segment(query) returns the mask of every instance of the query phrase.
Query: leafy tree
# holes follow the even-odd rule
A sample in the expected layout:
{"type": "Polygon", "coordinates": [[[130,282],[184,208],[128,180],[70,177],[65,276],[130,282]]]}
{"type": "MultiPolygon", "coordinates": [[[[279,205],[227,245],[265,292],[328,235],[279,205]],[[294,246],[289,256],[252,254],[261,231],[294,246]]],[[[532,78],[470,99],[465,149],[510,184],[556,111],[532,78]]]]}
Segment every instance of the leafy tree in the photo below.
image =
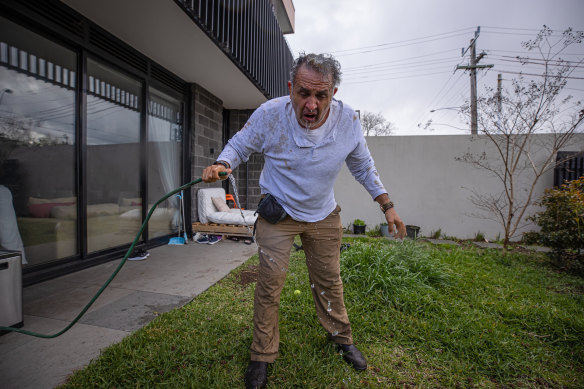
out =
{"type": "Polygon", "coordinates": [[[383,136],[390,135],[394,129],[394,125],[386,119],[384,117],[381,113],[375,113],[364,111],[361,120],[362,129],[365,136],[383,136]]]}
{"type": "Polygon", "coordinates": [[[567,29],[558,39],[551,29],[545,25],[535,39],[524,42],[521,46],[534,55],[516,58],[522,65],[537,64],[542,68],[541,74],[521,74],[513,80],[511,90],[487,88],[485,97],[478,99],[478,125],[481,138],[486,138],[496,149],[496,159],[483,153],[477,154],[467,153],[457,159],[489,172],[502,184],[496,192],[484,193],[471,189],[471,200],[482,216],[496,221],[502,225],[505,231],[504,242],[505,247],[525,224],[526,209],[533,204],[536,185],[544,173],[555,167],[558,162],[555,158],[557,151],[570,144],[575,134],[581,132],[584,116],[581,101],[575,101],[565,90],[575,70],[582,66],[582,60],[577,62],[564,60],[561,55],[569,47],[580,46],[584,37],[584,32],[567,29]]]}

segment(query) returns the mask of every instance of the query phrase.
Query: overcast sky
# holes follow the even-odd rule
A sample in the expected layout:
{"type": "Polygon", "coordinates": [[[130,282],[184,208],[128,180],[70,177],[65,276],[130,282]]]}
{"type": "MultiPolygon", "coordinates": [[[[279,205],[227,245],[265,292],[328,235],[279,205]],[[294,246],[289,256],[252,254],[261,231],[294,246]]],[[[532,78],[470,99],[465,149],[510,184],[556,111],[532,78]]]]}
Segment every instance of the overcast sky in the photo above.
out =
{"type": "MultiPolygon", "coordinates": [[[[478,94],[483,93],[486,85],[496,87],[497,73],[502,72],[504,86],[510,86],[510,81],[521,69],[519,64],[512,62],[515,55],[525,55],[521,42],[533,38],[544,24],[559,33],[569,27],[584,31],[584,0],[492,0],[488,1],[468,0],[293,0],[295,8],[295,33],[286,36],[294,57],[301,51],[333,53],[342,64],[343,80],[336,97],[361,111],[380,112],[397,127],[396,135],[465,134],[470,132],[454,110],[445,109],[430,113],[434,109],[461,106],[470,96],[469,74],[460,70],[454,71],[457,65],[468,65],[469,56],[461,57],[461,49],[467,47],[477,28],[481,27],[477,43],[477,55],[483,51],[487,54],[479,64],[494,64],[494,69],[478,71],[478,94]],[[420,129],[417,125],[430,119],[434,121],[433,131],[420,129]]],[[[584,43],[567,50],[565,59],[575,61],[584,59],[584,43]]],[[[580,98],[584,97],[584,80],[569,80],[570,93],[580,98]]],[[[573,75],[584,78],[584,69],[573,75]]]]}

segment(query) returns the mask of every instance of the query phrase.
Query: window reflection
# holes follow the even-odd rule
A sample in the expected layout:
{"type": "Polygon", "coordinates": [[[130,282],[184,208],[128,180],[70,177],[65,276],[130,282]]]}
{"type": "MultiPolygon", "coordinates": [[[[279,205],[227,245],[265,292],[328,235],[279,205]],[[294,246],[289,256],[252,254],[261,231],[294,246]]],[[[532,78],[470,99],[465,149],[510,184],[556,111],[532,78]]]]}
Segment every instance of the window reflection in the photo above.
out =
{"type": "MultiPolygon", "coordinates": [[[[149,157],[148,192],[150,206],[165,194],[181,185],[181,163],[182,119],[182,106],[181,101],[153,88],[149,89],[150,100],[148,106],[148,142],[149,157]]],[[[155,210],[149,223],[149,237],[152,238],[169,234],[183,228],[183,223],[179,210],[180,197],[176,195],[169,199],[155,210]]]]}
{"type": "Polygon", "coordinates": [[[87,127],[87,189],[88,203],[87,208],[88,252],[102,250],[131,242],[140,229],[142,200],[140,192],[140,109],[141,83],[105,65],[93,60],[88,60],[87,127]]]}
{"type": "Polygon", "coordinates": [[[74,86],[76,57],[74,53],[23,28],[0,17],[0,134],[0,244],[1,248],[24,251],[29,267],[77,254],[77,199],[75,191],[75,93],[74,86]]]}

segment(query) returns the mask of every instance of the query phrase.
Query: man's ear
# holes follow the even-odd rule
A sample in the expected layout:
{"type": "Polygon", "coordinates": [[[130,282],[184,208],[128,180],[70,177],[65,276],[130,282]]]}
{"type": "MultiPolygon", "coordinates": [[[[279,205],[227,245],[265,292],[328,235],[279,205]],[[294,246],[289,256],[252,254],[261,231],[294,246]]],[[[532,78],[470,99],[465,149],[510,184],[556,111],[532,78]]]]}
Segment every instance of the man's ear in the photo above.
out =
{"type": "Polygon", "coordinates": [[[337,93],[338,89],[336,86],[333,91],[333,96],[337,93]]]}
{"type": "Polygon", "coordinates": [[[288,85],[289,93],[292,94],[292,85],[291,81],[288,81],[288,85]]]}

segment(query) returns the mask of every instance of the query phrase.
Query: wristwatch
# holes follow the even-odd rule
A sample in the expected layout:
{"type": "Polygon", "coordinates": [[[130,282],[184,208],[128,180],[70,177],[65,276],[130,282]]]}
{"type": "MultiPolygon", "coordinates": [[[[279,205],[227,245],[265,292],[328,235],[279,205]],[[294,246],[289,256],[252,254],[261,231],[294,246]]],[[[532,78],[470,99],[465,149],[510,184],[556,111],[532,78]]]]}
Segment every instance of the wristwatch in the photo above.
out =
{"type": "Polygon", "coordinates": [[[225,167],[227,169],[231,168],[230,167],[228,163],[224,161],[218,161],[220,160],[213,162],[213,165],[221,165],[225,167]]]}
{"type": "Polygon", "coordinates": [[[391,201],[385,204],[380,205],[381,210],[384,215],[389,209],[390,209],[394,207],[394,203],[391,201]]]}

